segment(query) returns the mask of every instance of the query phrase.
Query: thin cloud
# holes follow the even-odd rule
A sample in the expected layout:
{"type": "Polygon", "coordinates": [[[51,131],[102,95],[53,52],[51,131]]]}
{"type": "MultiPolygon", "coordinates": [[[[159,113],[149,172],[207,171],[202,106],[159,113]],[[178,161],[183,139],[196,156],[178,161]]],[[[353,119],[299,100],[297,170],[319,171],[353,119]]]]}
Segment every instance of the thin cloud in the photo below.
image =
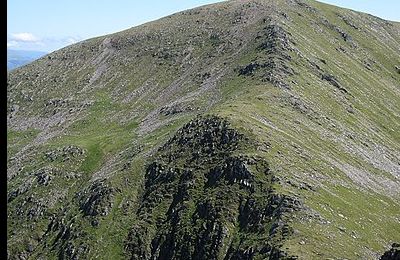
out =
{"type": "Polygon", "coordinates": [[[40,40],[39,38],[34,35],[33,34],[24,32],[25,33],[17,33],[11,34],[11,39],[17,42],[19,41],[24,42],[39,42],[40,40]]]}
{"type": "Polygon", "coordinates": [[[7,48],[17,48],[28,49],[35,48],[32,46],[45,46],[45,45],[40,38],[31,33],[23,32],[21,33],[13,33],[9,35],[7,35],[7,48]]]}
{"type": "Polygon", "coordinates": [[[66,42],[68,43],[66,44],[73,44],[78,42],[78,40],[74,38],[68,38],[66,42]]]}
{"type": "Polygon", "coordinates": [[[82,40],[82,37],[78,36],[54,37],[43,37],[39,38],[31,33],[25,33],[13,33],[7,35],[7,48],[11,49],[30,50],[36,50],[50,52],[78,42],[82,40]]]}
{"type": "Polygon", "coordinates": [[[7,44],[7,48],[11,47],[15,47],[19,45],[17,41],[11,40],[13,41],[8,41],[7,44]]]}

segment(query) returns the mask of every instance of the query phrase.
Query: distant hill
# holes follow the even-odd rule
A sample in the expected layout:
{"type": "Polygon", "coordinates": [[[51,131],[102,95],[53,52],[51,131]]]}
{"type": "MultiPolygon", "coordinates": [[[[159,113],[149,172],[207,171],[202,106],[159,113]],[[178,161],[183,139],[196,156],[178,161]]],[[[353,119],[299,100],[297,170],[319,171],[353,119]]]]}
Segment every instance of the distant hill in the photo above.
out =
{"type": "Polygon", "coordinates": [[[7,50],[7,70],[11,70],[29,63],[47,54],[46,52],[35,51],[21,50],[7,50]]]}

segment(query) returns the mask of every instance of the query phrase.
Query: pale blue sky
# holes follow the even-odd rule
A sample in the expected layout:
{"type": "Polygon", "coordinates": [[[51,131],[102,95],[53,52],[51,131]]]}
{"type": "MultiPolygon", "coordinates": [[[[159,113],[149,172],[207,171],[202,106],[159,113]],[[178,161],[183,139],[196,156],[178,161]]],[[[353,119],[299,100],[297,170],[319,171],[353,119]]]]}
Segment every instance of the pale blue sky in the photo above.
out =
{"type": "MultiPolygon", "coordinates": [[[[7,0],[7,47],[11,49],[18,49],[52,51],[81,40],[120,31],[179,11],[210,3],[221,2],[217,0],[148,0],[144,1],[134,0],[7,0]]],[[[367,12],[386,19],[400,21],[400,0],[322,0],[324,2],[360,11],[367,12]]]]}

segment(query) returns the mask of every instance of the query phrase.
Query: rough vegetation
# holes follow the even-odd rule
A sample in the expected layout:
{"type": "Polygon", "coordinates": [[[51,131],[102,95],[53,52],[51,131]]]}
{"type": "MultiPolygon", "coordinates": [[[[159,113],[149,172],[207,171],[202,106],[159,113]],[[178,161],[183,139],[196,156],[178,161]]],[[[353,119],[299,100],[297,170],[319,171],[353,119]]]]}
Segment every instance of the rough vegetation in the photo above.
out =
{"type": "Polygon", "coordinates": [[[300,204],[296,199],[276,194],[273,189],[273,176],[266,161],[261,158],[245,156],[244,147],[255,149],[244,136],[228,126],[227,122],[217,117],[206,117],[193,120],[187,124],[155,154],[155,160],[148,165],[146,170],[144,191],[137,213],[139,220],[130,232],[126,244],[127,249],[133,259],[230,259],[277,258],[285,255],[279,248],[281,242],[292,230],[283,223],[285,211],[300,209],[300,204]]]}
{"type": "Polygon", "coordinates": [[[8,259],[386,259],[397,259],[400,236],[400,105],[400,24],[369,15],[308,0],[251,0],[245,1],[229,1],[185,11],[117,33],[83,41],[47,55],[32,63],[9,72],[7,80],[7,147],[8,259]]]}

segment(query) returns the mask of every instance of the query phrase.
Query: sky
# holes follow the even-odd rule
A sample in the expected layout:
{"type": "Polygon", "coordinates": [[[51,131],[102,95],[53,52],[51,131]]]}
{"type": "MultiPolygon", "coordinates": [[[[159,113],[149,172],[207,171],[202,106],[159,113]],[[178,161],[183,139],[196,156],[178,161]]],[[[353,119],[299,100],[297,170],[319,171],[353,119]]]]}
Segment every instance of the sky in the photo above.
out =
{"type": "MultiPolygon", "coordinates": [[[[166,16],[176,12],[207,4],[221,2],[220,0],[101,0],[7,0],[7,49],[32,50],[50,52],[85,39],[112,33],[130,28],[134,26],[166,16]]],[[[400,0],[321,0],[323,2],[373,14],[382,18],[395,21],[400,21],[400,0]]]]}

